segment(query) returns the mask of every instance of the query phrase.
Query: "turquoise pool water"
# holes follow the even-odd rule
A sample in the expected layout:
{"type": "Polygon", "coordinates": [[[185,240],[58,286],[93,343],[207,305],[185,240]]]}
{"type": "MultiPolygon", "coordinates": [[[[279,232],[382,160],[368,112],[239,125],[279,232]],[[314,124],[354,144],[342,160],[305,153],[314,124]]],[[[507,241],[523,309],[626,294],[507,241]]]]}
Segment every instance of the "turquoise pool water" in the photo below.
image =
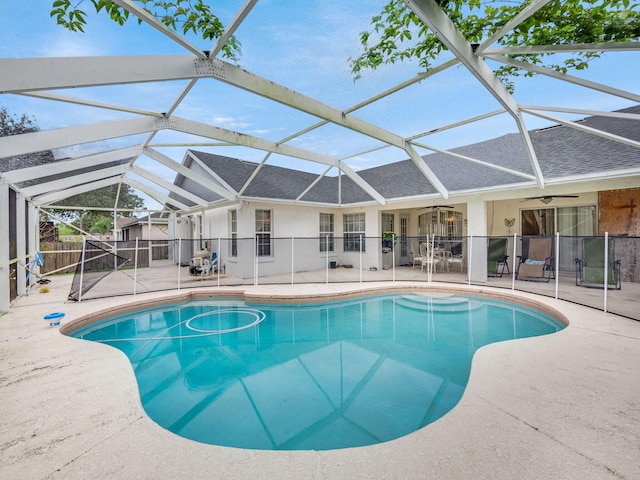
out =
{"type": "Polygon", "coordinates": [[[391,295],[379,295],[325,303],[285,304],[247,303],[239,299],[199,300],[147,309],[97,322],[70,334],[75,337],[105,343],[122,350],[130,360],[136,376],[143,406],[150,417],[163,427],[179,435],[204,443],[252,449],[283,450],[323,450],[376,444],[404,436],[442,417],[457,404],[467,384],[473,353],[489,343],[554,333],[565,326],[548,315],[518,304],[475,297],[405,293],[391,295]]]}

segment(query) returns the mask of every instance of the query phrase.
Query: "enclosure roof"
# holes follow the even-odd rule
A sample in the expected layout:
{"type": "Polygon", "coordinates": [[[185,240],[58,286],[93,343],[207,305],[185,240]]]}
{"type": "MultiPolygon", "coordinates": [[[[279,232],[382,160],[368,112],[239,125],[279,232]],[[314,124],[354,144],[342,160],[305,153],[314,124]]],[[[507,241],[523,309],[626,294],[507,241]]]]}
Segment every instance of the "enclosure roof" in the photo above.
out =
{"type": "Polygon", "coordinates": [[[528,20],[548,0],[532,0],[486,43],[474,46],[460,33],[434,0],[408,0],[404,2],[448,48],[431,70],[417,74],[418,64],[386,66],[358,83],[328,52],[327,39],[345,60],[357,50],[357,32],[368,27],[372,11],[368,1],[358,5],[313,3],[314,14],[290,15],[300,2],[267,2],[223,3],[227,29],[223,40],[237,34],[247,54],[241,67],[218,58],[222,44],[204,45],[202,40],[168,29],[131,0],[116,2],[141,20],[140,31],[154,40],[129,44],[115,55],[108,49],[121,32],[115,24],[100,25],[105,55],[53,57],[21,56],[19,43],[11,58],[0,58],[0,93],[33,104],[74,108],[73,113],[56,115],[46,130],[0,138],[0,182],[8,182],[37,206],[50,206],[76,194],[123,183],[168,209],[187,212],[253,197],[339,206],[374,203],[382,206],[405,199],[435,203],[471,192],[505,190],[513,199],[521,195],[520,185],[543,193],[565,178],[572,181],[610,179],[620,175],[640,185],[639,93],[589,77],[592,67],[571,75],[521,63],[520,67],[536,78],[518,77],[513,95],[495,77],[491,65],[508,65],[521,47],[563,57],[572,52],[624,53],[629,60],[612,79],[629,81],[629,65],[636,65],[640,42],[607,42],[592,44],[523,46],[504,49],[491,48],[500,37],[528,20]],[[298,29],[305,43],[298,54],[282,54],[275,46],[286,45],[298,29]],[[300,79],[300,70],[316,67],[317,79],[300,79]],[[62,151],[73,158],[51,162],[50,152],[62,151]],[[217,118],[224,104],[235,123],[217,118]],[[337,7],[344,18],[321,13],[337,7]],[[265,15],[280,23],[265,25],[265,15]],[[336,29],[338,19],[350,28],[336,29]],[[256,115],[268,111],[268,119],[256,115]]]}

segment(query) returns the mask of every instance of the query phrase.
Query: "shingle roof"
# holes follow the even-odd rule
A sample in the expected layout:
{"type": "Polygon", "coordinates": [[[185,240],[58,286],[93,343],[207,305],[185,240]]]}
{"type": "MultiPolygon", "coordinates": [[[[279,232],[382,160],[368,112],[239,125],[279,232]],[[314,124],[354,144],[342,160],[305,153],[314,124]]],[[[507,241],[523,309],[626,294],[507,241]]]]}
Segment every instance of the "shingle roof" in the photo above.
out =
{"type": "MultiPolygon", "coordinates": [[[[559,126],[531,131],[530,135],[541,169],[546,180],[578,175],[601,174],[620,169],[640,167],[640,149],[567,126],[559,126]]],[[[500,171],[443,153],[435,153],[421,157],[450,192],[502,187],[527,181],[524,177],[500,171]]],[[[390,199],[432,194],[437,191],[410,159],[394,163],[359,171],[359,175],[384,197],[390,199]]],[[[533,175],[532,165],[520,135],[515,133],[453,149],[454,153],[528,174],[533,175]]],[[[317,175],[265,164],[243,195],[255,197],[293,200],[316,179],[317,175]]],[[[235,189],[239,191],[257,166],[255,163],[199,152],[192,152],[235,189]]],[[[636,120],[600,116],[583,119],[581,124],[635,140],[640,142],[640,123],[636,120]]],[[[324,177],[301,199],[306,201],[338,204],[338,177],[324,177]]],[[[342,204],[372,201],[371,197],[346,176],[341,176],[342,204]]],[[[640,105],[619,111],[640,114],[640,105]]]]}
{"type": "MultiPolygon", "coordinates": [[[[541,168],[544,176],[550,178],[560,178],[568,176],[592,174],[640,167],[640,152],[638,148],[565,126],[557,126],[531,132],[530,135],[540,162],[541,168]]],[[[601,130],[640,142],[640,122],[610,117],[587,117],[579,124],[601,130]]],[[[640,114],[640,105],[622,110],[619,112],[640,114]]]]}

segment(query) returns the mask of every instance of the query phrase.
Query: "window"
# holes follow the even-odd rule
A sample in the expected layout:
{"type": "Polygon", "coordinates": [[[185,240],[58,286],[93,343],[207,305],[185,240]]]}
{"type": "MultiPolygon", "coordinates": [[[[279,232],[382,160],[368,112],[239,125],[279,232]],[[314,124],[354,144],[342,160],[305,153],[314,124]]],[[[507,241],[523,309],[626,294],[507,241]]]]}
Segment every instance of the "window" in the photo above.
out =
{"type": "Polygon", "coordinates": [[[231,257],[237,257],[238,253],[238,244],[237,221],[237,210],[230,210],[230,222],[231,244],[231,257]]]}
{"type": "Polygon", "coordinates": [[[365,251],[365,213],[358,213],[354,214],[343,214],[343,228],[344,250],[346,252],[354,252],[365,251]]]}
{"type": "Polygon", "coordinates": [[[590,206],[566,207],[561,207],[557,209],[558,230],[560,235],[571,236],[597,236],[596,205],[590,206]]]}
{"type": "Polygon", "coordinates": [[[590,205],[588,206],[564,207],[522,210],[521,213],[522,226],[521,231],[522,235],[535,235],[548,236],[553,235],[557,232],[564,236],[590,236],[597,235],[596,206],[590,205]]]}
{"type": "Polygon", "coordinates": [[[462,213],[451,210],[444,210],[436,209],[436,210],[422,214],[418,218],[419,233],[424,237],[434,235],[446,238],[458,238],[462,236],[462,213]]]}
{"type": "Polygon", "coordinates": [[[320,239],[319,244],[320,252],[334,252],[334,215],[329,213],[320,213],[319,220],[319,233],[320,239]]]}
{"type": "Polygon", "coordinates": [[[272,256],[272,233],[271,214],[271,210],[256,209],[255,216],[256,245],[257,249],[257,256],[272,256]]]}
{"type": "Polygon", "coordinates": [[[521,234],[525,236],[549,236],[555,234],[555,221],[554,208],[543,208],[541,209],[522,210],[521,215],[521,234]]]}

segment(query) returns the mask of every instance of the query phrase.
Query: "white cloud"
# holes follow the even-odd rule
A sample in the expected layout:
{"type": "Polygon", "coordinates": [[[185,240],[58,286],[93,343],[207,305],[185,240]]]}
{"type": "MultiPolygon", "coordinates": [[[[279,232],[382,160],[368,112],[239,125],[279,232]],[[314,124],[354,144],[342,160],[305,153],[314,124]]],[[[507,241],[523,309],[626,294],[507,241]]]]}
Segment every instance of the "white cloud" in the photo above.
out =
{"type": "Polygon", "coordinates": [[[253,125],[242,118],[226,117],[222,116],[218,116],[211,119],[211,123],[217,126],[228,129],[235,130],[241,129],[245,129],[253,125]]]}

